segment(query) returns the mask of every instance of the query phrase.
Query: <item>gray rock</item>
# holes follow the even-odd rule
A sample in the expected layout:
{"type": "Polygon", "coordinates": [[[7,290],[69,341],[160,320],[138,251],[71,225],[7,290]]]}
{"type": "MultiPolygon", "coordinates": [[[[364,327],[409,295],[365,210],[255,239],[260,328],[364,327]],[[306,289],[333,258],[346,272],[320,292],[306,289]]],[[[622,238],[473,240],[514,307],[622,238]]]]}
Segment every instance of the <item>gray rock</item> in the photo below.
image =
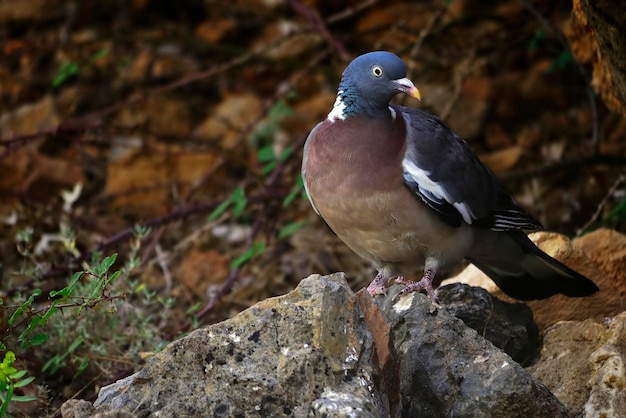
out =
{"type": "Polygon", "coordinates": [[[361,318],[355,296],[341,275],[325,277],[314,275],[302,281],[298,287],[287,295],[260,302],[231,319],[204,329],[200,329],[173,343],[149,361],[140,372],[102,390],[95,403],[96,409],[122,409],[130,411],[138,417],[160,416],[213,416],[217,417],[258,416],[286,417],[295,416],[384,416],[383,402],[375,388],[372,361],[373,339],[361,318]]]}
{"type": "Polygon", "coordinates": [[[389,297],[375,299],[389,325],[398,359],[400,399],[401,407],[400,416],[413,417],[568,417],[568,411],[539,380],[530,375],[507,355],[462,322],[431,302],[424,294],[414,293],[401,298],[396,302],[393,297],[401,290],[402,286],[393,286],[389,291],[389,297]]]}
{"type": "Polygon", "coordinates": [[[626,417],[626,312],[600,323],[590,319],[582,322],[561,322],[554,325],[547,330],[539,359],[528,371],[542,380],[570,410],[574,416],[595,417],[626,417]]]}
{"type": "Polygon", "coordinates": [[[533,320],[532,310],[524,303],[507,303],[496,298],[483,288],[460,283],[454,283],[449,285],[439,287],[437,291],[439,302],[444,310],[463,321],[467,325],[509,355],[518,363],[525,366],[536,357],[539,347],[539,332],[537,326],[533,320]]]}
{"type": "Polygon", "coordinates": [[[101,390],[93,410],[64,407],[64,417],[109,416],[141,417],[154,416],[273,417],[529,417],[566,417],[568,411],[539,381],[527,373],[506,354],[421,294],[411,294],[395,302],[392,297],[401,287],[391,287],[389,296],[372,298],[365,290],[355,294],[350,290],[342,273],[329,276],[314,275],[303,280],[295,290],[286,295],[262,301],[231,319],[194,332],[172,343],[150,360],[141,371],[101,390]]]}
{"type": "Polygon", "coordinates": [[[100,412],[97,412],[93,405],[89,401],[72,399],[67,401],[62,405],[61,414],[63,418],[81,418],[85,417],[102,418],[134,418],[133,414],[125,410],[108,410],[100,412]]]}
{"type": "Polygon", "coordinates": [[[87,417],[91,416],[95,413],[95,409],[91,403],[84,400],[70,399],[63,404],[61,408],[61,413],[63,418],[76,418],[87,417]]]}

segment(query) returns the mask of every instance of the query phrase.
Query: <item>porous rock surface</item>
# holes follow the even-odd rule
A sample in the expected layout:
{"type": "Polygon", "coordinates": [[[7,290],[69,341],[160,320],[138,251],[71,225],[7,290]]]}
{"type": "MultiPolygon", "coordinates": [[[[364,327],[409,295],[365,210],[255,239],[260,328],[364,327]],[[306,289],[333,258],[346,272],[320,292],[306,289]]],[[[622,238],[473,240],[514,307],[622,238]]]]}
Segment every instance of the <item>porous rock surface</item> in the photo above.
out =
{"type": "Polygon", "coordinates": [[[401,286],[391,286],[387,296],[373,299],[365,290],[354,295],[341,273],[329,276],[313,275],[303,280],[297,288],[286,295],[262,301],[231,319],[193,332],[168,346],[149,361],[141,371],[102,389],[93,406],[84,401],[67,401],[62,410],[63,417],[119,416],[130,417],[166,416],[299,417],[305,416],[354,417],[418,416],[423,417],[471,416],[480,417],[566,417],[567,410],[540,381],[528,373],[508,355],[424,295],[415,293],[395,300],[401,286]]]}

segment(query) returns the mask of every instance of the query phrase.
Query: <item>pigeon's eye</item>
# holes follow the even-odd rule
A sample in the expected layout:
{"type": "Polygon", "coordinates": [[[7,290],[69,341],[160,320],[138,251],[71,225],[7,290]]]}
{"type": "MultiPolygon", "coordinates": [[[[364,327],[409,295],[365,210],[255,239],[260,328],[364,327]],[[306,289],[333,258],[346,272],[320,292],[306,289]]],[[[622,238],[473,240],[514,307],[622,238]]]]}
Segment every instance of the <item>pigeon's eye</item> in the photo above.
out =
{"type": "Polygon", "coordinates": [[[383,68],[377,65],[373,67],[372,67],[371,71],[374,76],[377,77],[381,77],[383,74],[383,68]]]}

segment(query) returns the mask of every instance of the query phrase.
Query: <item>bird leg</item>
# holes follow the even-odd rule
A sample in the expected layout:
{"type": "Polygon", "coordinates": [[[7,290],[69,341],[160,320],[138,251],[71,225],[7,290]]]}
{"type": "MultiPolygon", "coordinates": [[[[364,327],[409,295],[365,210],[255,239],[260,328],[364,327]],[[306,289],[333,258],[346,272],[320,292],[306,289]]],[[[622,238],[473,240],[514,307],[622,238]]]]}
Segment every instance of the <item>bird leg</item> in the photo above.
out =
{"type": "Polygon", "coordinates": [[[373,280],[368,286],[367,289],[368,293],[373,296],[379,294],[383,295],[386,293],[385,289],[385,285],[388,279],[385,274],[381,270],[376,276],[373,280]]]}
{"type": "Polygon", "coordinates": [[[398,298],[407,294],[411,292],[425,290],[430,298],[433,302],[437,302],[438,300],[433,288],[432,283],[433,278],[434,280],[435,273],[431,268],[426,268],[422,279],[416,282],[408,280],[401,276],[400,276],[395,280],[406,285],[397,296],[398,298]]]}

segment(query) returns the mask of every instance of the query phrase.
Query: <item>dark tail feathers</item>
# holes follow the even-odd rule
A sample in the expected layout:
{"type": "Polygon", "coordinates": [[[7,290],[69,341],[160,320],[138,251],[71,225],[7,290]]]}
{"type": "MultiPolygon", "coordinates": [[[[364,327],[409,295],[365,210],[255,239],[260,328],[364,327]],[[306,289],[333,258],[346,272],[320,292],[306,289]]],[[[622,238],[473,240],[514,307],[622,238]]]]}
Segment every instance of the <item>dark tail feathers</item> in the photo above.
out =
{"type": "Polygon", "coordinates": [[[561,294],[572,297],[581,297],[588,296],[599,290],[592,281],[561,263],[540,250],[522,231],[510,231],[506,233],[500,232],[497,242],[489,255],[468,259],[492,279],[505,294],[516,299],[525,300],[545,299],[556,294],[561,294]]]}

